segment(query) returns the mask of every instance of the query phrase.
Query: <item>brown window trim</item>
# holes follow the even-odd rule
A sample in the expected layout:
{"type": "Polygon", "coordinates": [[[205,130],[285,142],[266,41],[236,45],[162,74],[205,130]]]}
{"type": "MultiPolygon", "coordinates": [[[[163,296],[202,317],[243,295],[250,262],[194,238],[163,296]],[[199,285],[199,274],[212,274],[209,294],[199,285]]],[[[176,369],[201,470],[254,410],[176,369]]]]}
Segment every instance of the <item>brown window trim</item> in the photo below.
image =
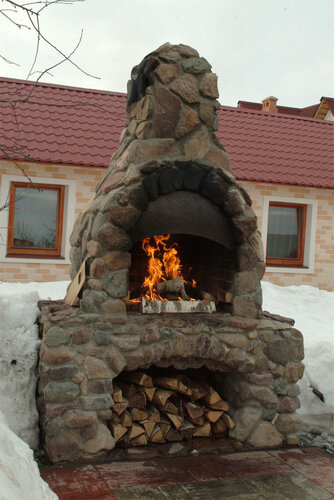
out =
{"type": "Polygon", "coordinates": [[[10,187],[9,210],[8,231],[7,252],[6,257],[35,258],[49,258],[64,259],[61,255],[62,242],[63,226],[64,203],[65,189],[65,185],[60,185],[39,183],[19,182],[12,182],[10,187]],[[29,188],[36,189],[36,188],[53,190],[58,191],[57,217],[56,238],[56,245],[54,249],[42,248],[23,248],[14,247],[14,227],[15,205],[15,195],[17,187],[29,189],[29,188]]]}
{"type": "Polygon", "coordinates": [[[297,209],[298,221],[298,226],[300,229],[298,237],[298,246],[299,254],[297,258],[287,258],[283,259],[275,258],[266,258],[266,265],[274,267],[286,267],[305,268],[304,263],[305,234],[306,232],[307,204],[280,202],[269,202],[268,213],[268,224],[269,222],[269,210],[271,206],[279,206],[295,208],[297,209]]]}

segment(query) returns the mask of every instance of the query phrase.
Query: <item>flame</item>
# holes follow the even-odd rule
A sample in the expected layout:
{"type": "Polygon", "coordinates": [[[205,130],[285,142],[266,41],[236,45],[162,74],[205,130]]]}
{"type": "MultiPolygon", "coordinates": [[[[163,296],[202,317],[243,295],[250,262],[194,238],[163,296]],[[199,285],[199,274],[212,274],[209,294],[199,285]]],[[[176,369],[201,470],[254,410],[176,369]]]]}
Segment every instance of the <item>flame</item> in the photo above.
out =
{"type": "MultiPolygon", "coordinates": [[[[159,295],[155,289],[156,285],[160,282],[169,279],[175,279],[181,276],[182,267],[179,256],[178,258],[177,244],[173,243],[170,247],[166,244],[171,234],[166,235],[153,236],[154,241],[151,245],[151,238],[149,237],[143,240],[142,247],[149,258],[148,265],[148,276],[146,276],[142,286],[149,289],[148,290],[144,297],[150,300],[166,300],[159,295]]],[[[178,300],[182,300],[180,296],[178,300]]]]}

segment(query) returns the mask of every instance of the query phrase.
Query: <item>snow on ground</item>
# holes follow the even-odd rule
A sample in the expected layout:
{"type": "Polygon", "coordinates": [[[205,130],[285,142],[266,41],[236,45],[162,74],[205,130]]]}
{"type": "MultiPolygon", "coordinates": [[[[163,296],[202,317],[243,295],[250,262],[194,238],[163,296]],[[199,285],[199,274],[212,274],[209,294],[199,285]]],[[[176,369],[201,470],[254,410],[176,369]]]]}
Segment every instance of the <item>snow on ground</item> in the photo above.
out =
{"type": "Polygon", "coordinates": [[[36,369],[38,357],[38,349],[40,344],[36,322],[39,312],[37,305],[38,300],[48,298],[55,299],[64,298],[68,282],[57,282],[55,283],[0,283],[0,343],[1,347],[0,358],[0,410],[5,415],[11,429],[35,450],[38,446],[39,433],[38,426],[38,416],[35,399],[36,381],[36,369]]]}
{"type": "Polygon", "coordinates": [[[34,460],[33,453],[29,446],[24,442],[13,432],[9,428],[6,423],[5,417],[0,413],[0,500],[54,500],[58,498],[50,489],[47,484],[41,479],[37,465],[34,460]]]}
{"type": "Polygon", "coordinates": [[[297,286],[280,287],[267,282],[262,282],[264,300],[263,309],[278,314],[295,319],[295,327],[302,332],[304,337],[305,357],[303,361],[305,368],[304,376],[299,383],[301,391],[300,397],[301,407],[298,412],[302,418],[302,430],[314,433],[322,433],[334,436],[334,292],[329,292],[305,285],[297,286]],[[310,386],[321,392],[324,397],[324,403],[315,395],[310,386]]]}

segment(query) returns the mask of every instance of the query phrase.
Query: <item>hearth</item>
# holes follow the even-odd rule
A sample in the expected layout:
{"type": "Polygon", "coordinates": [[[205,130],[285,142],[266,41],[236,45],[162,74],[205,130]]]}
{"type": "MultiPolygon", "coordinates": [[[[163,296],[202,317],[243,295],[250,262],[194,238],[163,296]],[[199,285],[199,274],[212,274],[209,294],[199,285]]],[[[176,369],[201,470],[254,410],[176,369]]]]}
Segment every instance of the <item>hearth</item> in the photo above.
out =
{"type": "MultiPolygon", "coordinates": [[[[208,62],[189,46],[165,44],[145,58],[132,72],[128,95],[127,123],[120,139],[120,148],[113,156],[107,173],[96,189],[96,195],[77,219],[71,237],[72,281],[84,265],[87,274],[75,306],[61,302],[44,302],[40,304],[43,336],[40,354],[38,399],[44,447],[51,462],[91,460],[114,453],[116,443],[128,446],[143,446],[152,439],[151,412],[160,411],[160,422],[154,422],[155,442],[167,441],[168,431],[177,441],[178,426],[181,420],[191,420],[189,411],[194,411],[205,430],[186,431],[180,438],[190,440],[201,432],[213,439],[220,437],[224,423],[227,437],[239,447],[263,448],[297,443],[300,418],[295,412],[299,406],[297,381],[302,375],[303,342],[301,335],[286,318],[274,318],[261,310],[262,296],[260,281],[265,267],[261,238],[250,198],[234,178],[228,157],[214,132],[217,127],[217,78],[208,62]],[[179,407],[178,414],[153,406],[145,394],[145,407],[129,406],[129,386],[124,385],[124,379],[145,376],[151,378],[155,390],[160,390],[163,373],[171,380],[205,387],[209,393],[214,392],[226,406],[221,415],[204,416],[215,409],[189,392],[187,399],[171,396],[171,404],[179,407]]],[[[134,385],[136,395],[145,392],[137,381],[134,385]]]]}

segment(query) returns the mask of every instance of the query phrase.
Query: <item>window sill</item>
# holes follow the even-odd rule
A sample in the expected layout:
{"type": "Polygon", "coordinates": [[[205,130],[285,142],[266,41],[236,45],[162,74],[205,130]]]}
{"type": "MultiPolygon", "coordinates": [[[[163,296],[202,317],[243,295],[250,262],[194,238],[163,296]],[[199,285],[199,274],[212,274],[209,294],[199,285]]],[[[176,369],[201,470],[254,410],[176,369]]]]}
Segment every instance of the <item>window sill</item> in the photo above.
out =
{"type": "Polygon", "coordinates": [[[56,257],[48,256],[50,257],[35,256],[31,257],[17,256],[11,255],[13,256],[7,256],[3,257],[0,261],[3,264],[21,263],[24,264],[71,264],[70,259],[65,257],[56,257]]]}
{"type": "Polygon", "coordinates": [[[290,267],[282,266],[275,266],[269,265],[271,266],[266,266],[266,268],[265,272],[268,273],[281,273],[302,274],[310,274],[314,273],[314,269],[306,266],[300,266],[296,267],[288,266],[290,267]]]}

